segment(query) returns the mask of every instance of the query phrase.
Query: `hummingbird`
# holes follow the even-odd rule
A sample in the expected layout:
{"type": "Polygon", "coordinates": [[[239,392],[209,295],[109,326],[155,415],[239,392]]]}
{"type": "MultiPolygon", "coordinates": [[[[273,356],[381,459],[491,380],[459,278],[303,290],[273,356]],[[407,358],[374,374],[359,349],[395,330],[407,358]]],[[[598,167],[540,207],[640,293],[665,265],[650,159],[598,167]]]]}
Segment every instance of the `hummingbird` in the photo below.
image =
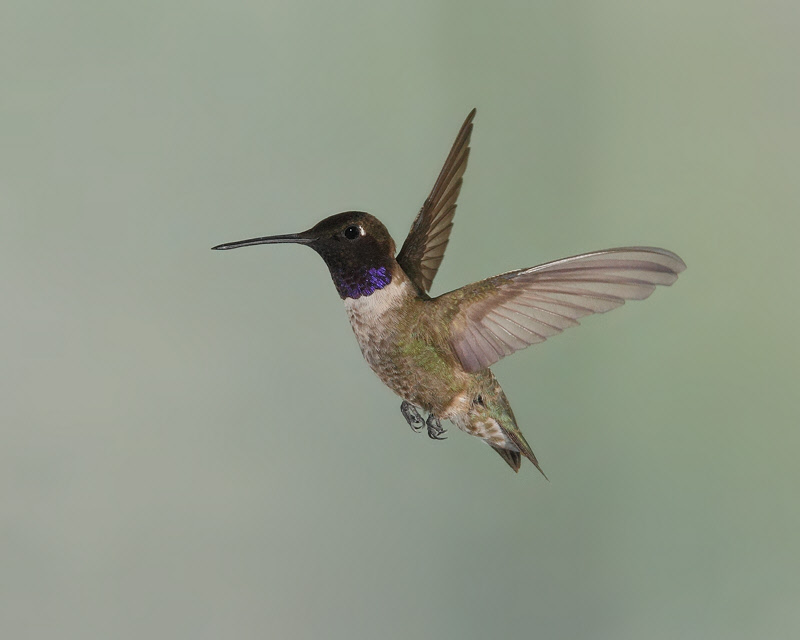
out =
{"type": "Polygon", "coordinates": [[[578,325],[581,317],[614,309],[628,300],[646,299],[658,285],[671,285],[687,265],[675,254],[665,249],[635,246],[591,252],[497,275],[435,297],[428,295],[449,241],[469,154],[475,109],[465,119],[432,189],[416,217],[399,253],[386,227],[374,216],[362,211],[348,211],[327,217],[306,231],[220,244],[212,249],[223,250],[263,244],[292,243],[308,246],[323,258],[344,306],[363,356],[380,380],[402,399],[400,411],[414,432],[426,431],[433,440],[445,439],[442,420],[449,420],[461,430],[486,442],[517,473],[524,456],[547,478],[518,426],[510,404],[489,366],[508,355],[578,325]]]}

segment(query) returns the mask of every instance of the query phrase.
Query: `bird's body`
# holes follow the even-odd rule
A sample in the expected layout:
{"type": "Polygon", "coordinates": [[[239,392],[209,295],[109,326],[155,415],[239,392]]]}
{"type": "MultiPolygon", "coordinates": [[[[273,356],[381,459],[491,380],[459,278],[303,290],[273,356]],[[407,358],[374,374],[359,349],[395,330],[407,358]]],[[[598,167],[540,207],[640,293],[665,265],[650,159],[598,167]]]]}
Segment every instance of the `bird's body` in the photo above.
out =
{"type": "Polygon", "coordinates": [[[505,395],[489,368],[470,373],[459,366],[450,346],[446,320],[450,308],[441,299],[422,296],[396,262],[391,282],[382,289],[356,299],[346,298],[344,302],[348,317],[365,360],[380,379],[403,400],[441,420],[450,420],[466,433],[481,438],[492,447],[502,449],[519,462],[520,450],[538,466],[532,451],[519,430],[505,395]]]}
{"type": "Polygon", "coordinates": [[[578,318],[616,308],[627,299],[646,299],[657,285],[670,285],[686,266],[675,254],[659,248],[635,247],[599,251],[495,276],[434,298],[427,295],[447,245],[469,151],[474,109],[463,125],[431,193],[419,213],[400,252],[395,257],[395,243],[382,223],[369,213],[351,211],[330,216],[304,233],[259,238],[217,246],[218,250],[258,244],[291,242],[309,245],[324,258],[345,308],[364,358],[381,380],[404,401],[400,410],[415,432],[426,426],[430,438],[442,439],[441,420],[450,420],[463,431],[484,440],[517,472],[523,455],[541,471],[535,456],[519,429],[509,403],[489,367],[503,357],[578,324],[578,318]],[[425,421],[419,411],[429,414],[425,421]]]}

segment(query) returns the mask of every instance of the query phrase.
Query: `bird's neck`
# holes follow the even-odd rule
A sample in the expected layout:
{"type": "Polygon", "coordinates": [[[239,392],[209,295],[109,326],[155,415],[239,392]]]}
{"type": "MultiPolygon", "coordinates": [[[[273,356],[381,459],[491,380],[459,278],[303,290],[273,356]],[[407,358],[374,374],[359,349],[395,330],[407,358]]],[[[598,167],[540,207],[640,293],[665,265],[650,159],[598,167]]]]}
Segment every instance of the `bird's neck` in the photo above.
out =
{"type": "Polygon", "coordinates": [[[411,284],[407,276],[392,255],[380,255],[366,261],[362,261],[335,259],[325,259],[338,294],[344,300],[355,300],[372,296],[376,293],[394,285],[406,283],[411,284]]]}
{"type": "Polygon", "coordinates": [[[407,276],[398,265],[396,270],[389,271],[390,276],[389,281],[380,288],[375,287],[371,293],[358,296],[343,296],[346,309],[358,336],[359,328],[380,326],[386,329],[395,322],[401,314],[399,313],[413,298],[418,297],[415,287],[407,276]]]}
{"type": "Polygon", "coordinates": [[[377,291],[383,289],[391,284],[393,278],[391,266],[382,264],[370,265],[346,265],[342,268],[331,268],[331,276],[341,299],[357,299],[371,295],[377,291]]]}

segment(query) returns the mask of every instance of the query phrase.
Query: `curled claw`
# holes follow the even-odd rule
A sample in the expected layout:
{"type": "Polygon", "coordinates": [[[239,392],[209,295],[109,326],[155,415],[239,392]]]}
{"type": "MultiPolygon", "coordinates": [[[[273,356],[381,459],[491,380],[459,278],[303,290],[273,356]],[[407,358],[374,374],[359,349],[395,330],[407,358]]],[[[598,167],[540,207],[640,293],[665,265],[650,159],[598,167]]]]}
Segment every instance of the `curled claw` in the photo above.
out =
{"type": "Polygon", "coordinates": [[[442,429],[440,420],[432,414],[430,414],[426,422],[429,438],[436,440],[443,440],[447,438],[442,436],[446,431],[443,427],[442,429]]]}
{"type": "Polygon", "coordinates": [[[401,412],[413,431],[419,433],[425,425],[425,422],[414,405],[406,401],[401,404],[401,412]]]}

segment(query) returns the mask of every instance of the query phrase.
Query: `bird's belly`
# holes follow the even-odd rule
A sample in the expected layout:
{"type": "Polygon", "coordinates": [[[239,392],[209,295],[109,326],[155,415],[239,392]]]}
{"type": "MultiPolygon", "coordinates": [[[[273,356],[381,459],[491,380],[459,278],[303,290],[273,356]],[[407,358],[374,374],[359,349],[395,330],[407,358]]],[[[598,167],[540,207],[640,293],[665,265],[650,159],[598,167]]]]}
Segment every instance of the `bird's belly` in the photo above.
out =
{"type": "Polygon", "coordinates": [[[387,286],[383,289],[357,299],[345,299],[345,306],[353,330],[363,355],[370,367],[384,383],[399,396],[421,408],[441,416],[457,394],[462,390],[464,381],[457,377],[468,375],[463,372],[457,373],[432,343],[424,327],[416,325],[408,305],[413,305],[410,284],[402,281],[387,286]]]}
{"type": "Polygon", "coordinates": [[[387,332],[385,327],[379,328],[353,324],[353,329],[363,356],[370,367],[386,386],[402,398],[430,411],[436,399],[432,395],[433,382],[424,370],[420,370],[413,361],[405,353],[401,342],[393,332],[387,332]]]}

